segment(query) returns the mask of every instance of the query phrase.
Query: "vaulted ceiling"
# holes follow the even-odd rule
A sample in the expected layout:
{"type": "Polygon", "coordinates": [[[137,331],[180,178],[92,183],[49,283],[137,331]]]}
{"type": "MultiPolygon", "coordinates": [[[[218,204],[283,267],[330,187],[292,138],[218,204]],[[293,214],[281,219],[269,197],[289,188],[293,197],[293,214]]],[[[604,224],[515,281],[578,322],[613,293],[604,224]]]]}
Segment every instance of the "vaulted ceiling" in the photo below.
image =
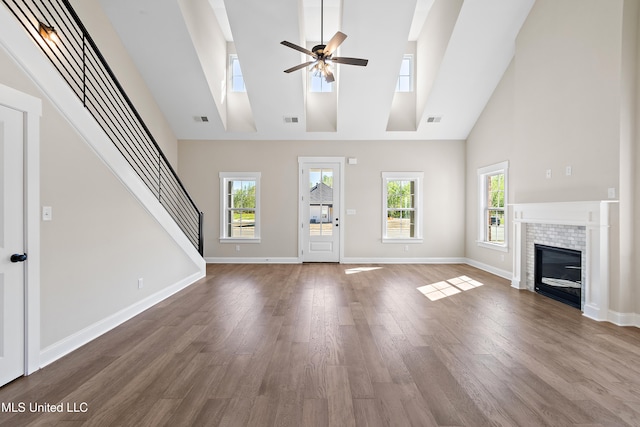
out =
{"type": "Polygon", "coordinates": [[[314,94],[307,91],[308,70],[285,74],[283,70],[308,60],[303,54],[280,44],[283,39],[309,48],[320,41],[320,0],[99,0],[179,139],[340,140],[363,139],[401,140],[466,139],[513,57],[516,37],[535,0],[324,0],[324,42],[339,30],[348,36],[337,52],[339,56],[367,58],[370,63],[365,67],[337,65],[334,94],[314,94]],[[414,92],[407,94],[395,93],[395,87],[403,55],[414,54],[414,92]],[[232,52],[238,55],[247,89],[245,94],[229,92],[228,57],[232,52]],[[297,123],[284,119],[297,117],[297,123]]]}

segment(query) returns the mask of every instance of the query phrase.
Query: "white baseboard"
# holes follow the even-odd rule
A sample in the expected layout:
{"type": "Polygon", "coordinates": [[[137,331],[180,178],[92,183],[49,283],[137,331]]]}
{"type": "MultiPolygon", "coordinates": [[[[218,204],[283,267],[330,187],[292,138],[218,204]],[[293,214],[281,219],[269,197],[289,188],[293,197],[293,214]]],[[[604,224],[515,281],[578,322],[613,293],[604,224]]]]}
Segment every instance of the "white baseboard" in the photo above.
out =
{"type": "Polygon", "coordinates": [[[439,258],[435,257],[431,258],[390,258],[386,257],[382,258],[352,257],[342,259],[341,264],[462,264],[466,263],[465,258],[450,257],[443,257],[439,258]]]}
{"type": "MultiPolygon", "coordinates": [[[[350,257],[342,259],[341,264],[455,264],[466,263],[466,258],[367,258],[363,257],[353,258],[350,257]]],[[[291,257],[206,257],[205,262],[212,264],[240,264],[244,263],[249,264],[294,264],[303,262],[299,258],[291,257]]]]}
{"type": "Polygon", "coordinates": [[[40,366],[41,368],[55,361],[95,339],[162,301],[206,276],[206,272],[202,271],[198,271],[192,275],[120,311],[77,332],[72,335],[41,350],[40,355],[40,366]]]}
{"type": "Polygon", "coordinates": [[[300,259],[293,257],[206,257],[205,259],[206,263],[211,264],[295,264],[300,263],[300,259]]]}
{"type": "Polygon", "coordinates": [[[618,326],[631,326],[640,328],[640,314],[636,313],[621,313],[610,310],[608,310],[608,321],[617,325],[618,326]]]}
{"type": "MultiPolygon", "coordinates": [[[[608,314],[607,310],[604,310],[596,306],[585,303],[582,308],[583,315],[586,317],[596,321],[609,321],[608,314]]],[[[616,323],[613,320],[612,323],[616,323]]]]}
{"type": "Polygon", "coordinates": [[[466,257],[464,263],[479,269],[490,273],[510,281],[513,279],[513,273],[510,271],[500,269],[478,261],[467,258],[466,257]]]}

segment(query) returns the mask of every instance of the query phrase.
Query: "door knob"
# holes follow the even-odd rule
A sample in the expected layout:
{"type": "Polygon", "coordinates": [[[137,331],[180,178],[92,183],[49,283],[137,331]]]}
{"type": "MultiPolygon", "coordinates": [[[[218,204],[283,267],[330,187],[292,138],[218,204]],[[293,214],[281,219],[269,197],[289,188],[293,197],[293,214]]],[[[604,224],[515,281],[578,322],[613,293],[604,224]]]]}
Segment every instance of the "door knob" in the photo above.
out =
{"type": "Polygon", "coordinates": [[[24,254],[15,254],[11,255],[10,261],[14,263],[21,262],[23,262],[27,260],[27,255],[26,253],[24,254]]]}

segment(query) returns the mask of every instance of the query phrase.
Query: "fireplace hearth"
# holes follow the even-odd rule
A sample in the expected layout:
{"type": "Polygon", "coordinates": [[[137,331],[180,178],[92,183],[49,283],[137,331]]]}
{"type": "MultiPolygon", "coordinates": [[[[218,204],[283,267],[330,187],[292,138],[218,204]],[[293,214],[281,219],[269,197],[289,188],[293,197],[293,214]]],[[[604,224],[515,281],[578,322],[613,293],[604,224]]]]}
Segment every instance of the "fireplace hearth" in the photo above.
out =
{"type": "Polygon", "coordinates": [[[535,262],[534,275],[535,279],[534,286],[536,292],[577,308],[581,309],[582,293],[582,255],[580,251],[570,249],[548,246],[539,244],[535,244],[535,262]]]}

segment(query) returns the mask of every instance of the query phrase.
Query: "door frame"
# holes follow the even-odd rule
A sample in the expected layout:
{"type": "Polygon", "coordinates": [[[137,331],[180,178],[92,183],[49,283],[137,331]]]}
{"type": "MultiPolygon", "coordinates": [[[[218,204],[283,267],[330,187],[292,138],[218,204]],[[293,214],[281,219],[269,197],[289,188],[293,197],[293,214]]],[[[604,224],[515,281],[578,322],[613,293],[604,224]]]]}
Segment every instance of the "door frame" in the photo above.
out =
{"type": "Polygon", "coordinates": [[[40,118],[42,114],[42,101],[37,98],[0,84],[0,105],[22,112],[24,132],[23,138],[24,158],[24,237],[25,251],[29,257],[25,265],[24,301],[25,331],[24,343],[25,347],[24,375],[28,375],[40,369],[40,220],[39,215],[40,207],[40,166],[39,162],[40,154],[39,150],[40,136],[40,118]]]}
{"type": "MultiPolygon", "coordinates": [[[[339,203],[339,217],[344,219],[345,215],[344,198],[345,176],[344,172],[345,168],[345,157],[316,157],[298,156],[298,175],[299,179],[298,192],[298,262],[303,263],[303,257],[302,252],[304,244],[304,239],[302,225],[304,221],[304,203],[302,202],[303,190],[307,183],[303,183],[302,175],[303,165],[317,163],[335,163],[339,165],[340,182],[338,187],[340,192],[339,203]]],[[[339,250],[339,263],[342,263],[344,258],[344,247],[345,227],[346,221],[340,221],[339,250]]]]}

